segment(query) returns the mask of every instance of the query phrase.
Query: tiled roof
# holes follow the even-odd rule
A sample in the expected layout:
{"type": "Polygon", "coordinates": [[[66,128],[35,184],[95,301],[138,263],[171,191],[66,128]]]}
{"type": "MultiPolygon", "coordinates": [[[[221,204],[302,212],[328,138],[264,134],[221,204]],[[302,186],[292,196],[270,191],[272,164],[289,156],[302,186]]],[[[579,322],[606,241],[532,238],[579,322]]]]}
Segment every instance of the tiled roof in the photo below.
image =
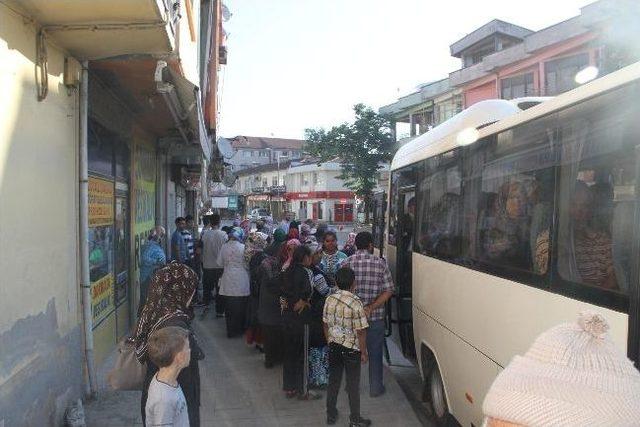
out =
{"type": "Polygon", "coordinates": [[[305,140],[277,138],[257,137],[239,135],[230,139],[233,148],[236,149],[244,148],[261,149],[271,148],[278,149],[290,149],[297,150],[302,149],[305,140]]]}

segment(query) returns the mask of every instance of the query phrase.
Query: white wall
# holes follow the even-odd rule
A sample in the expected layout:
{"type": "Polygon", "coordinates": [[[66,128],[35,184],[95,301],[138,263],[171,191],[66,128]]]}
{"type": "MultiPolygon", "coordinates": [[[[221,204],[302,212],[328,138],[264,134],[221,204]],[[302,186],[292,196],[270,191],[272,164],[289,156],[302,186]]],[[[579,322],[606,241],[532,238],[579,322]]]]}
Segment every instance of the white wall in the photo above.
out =
{"type": "Polygon", "coordinates": [[[78,97],[75,91],[68,92],[63,83],[64,53],[48,43],[48,97],[42,102],[37,101],[34,69],[36,30],[21,18],[0,5],[0,151],[0,315],[0,397],[0,425],[45,425],[51,421],[42,418],[48,413],[59,417],[64,408],[65,396],[78,397],[73,390],[82,382],[82,365],[79,321],[78,248],[78,190],[77,150],[78,142],[78,97]]]}

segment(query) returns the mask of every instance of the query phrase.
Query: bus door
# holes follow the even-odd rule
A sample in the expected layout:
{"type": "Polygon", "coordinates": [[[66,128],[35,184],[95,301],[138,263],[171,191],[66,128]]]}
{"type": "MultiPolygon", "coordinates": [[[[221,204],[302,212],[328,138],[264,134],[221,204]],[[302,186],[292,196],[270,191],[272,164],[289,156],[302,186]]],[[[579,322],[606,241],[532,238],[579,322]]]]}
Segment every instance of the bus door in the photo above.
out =
{"type": "Polygon", "coordinates": [[[398,232],[396,262],[396,276],[395,311],[392,315],[392,322],[397,323],[399,339],[403,353],[406,357],[415,359],[415,352],[412,323],[412,252],[414,236],[415,214],[416,210],[415,185],[400,188],[397,201],[398,217],[398,232]]]}
{"type": "Polygon", "coordinates": [[[377,251],[377,256],[384,257],[384,233],[385,221],[386,201],[385,192],[380,192],[373,195],[370,211],[372,215],[372,232],[374,240],[374,246],[377,251]]]}

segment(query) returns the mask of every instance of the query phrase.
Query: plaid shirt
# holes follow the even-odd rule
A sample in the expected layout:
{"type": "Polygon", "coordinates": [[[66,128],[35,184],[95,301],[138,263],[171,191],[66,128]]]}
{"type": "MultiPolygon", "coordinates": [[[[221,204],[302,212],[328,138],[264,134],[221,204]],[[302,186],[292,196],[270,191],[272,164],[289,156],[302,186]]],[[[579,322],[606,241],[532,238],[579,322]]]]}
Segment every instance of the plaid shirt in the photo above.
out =
{"type": "Polygon", "coordinates": [[[323,313],[323,322],[327,324],[329,334],[328,341],[338,344],[351,349],[359,350],[356,330],[367,328],[368,324],[363,305],[359,298],[350,292],[343,290],[337,290],[336,292],[328,296],[325,302],[323,313]]]}
{"type": "MultiPolygon", "coordinates": [[[[364,250],[358,250],[355,254],[345,260],[342,265],[344,267],[349,267],[355,272],[356,282],[356,293],[365,306],[372,304],[384,291],[394,291],[394,285],[392,277],[386,261],[364,250]]],[[[371,312],[369,321],[375,321],[384,319],[385,306],[381,306],[371,312]]]]}

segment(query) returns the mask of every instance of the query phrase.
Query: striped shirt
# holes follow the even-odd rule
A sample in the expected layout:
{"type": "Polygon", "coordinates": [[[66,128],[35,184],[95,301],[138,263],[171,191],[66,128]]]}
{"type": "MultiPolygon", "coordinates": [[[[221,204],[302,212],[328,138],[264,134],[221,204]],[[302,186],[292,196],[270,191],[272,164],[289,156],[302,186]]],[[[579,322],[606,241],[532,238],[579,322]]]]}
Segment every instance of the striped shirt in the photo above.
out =
{"type": "Polygon", "coordinates": [[[192,235],[190,231],[185,229],[181,231],[181,234],[187,246],[188,258],[189,259],[195,258],[194,257],[194,240],[192,235]]]}
{"type": "MultiPolygon", "coordinates": [[[[383,292],[388,291],[394,292],[394,285],[392,277],[386,261],[364,250],[358,250],[355,254],[348,258],[342,263],[342,267],[349,267],[355,272],[356,288],[356,293],[365,306],[372,304],[383,292]]],[[[370,321],[383,320],[385,307],[383,305],[372,311],[369,319],[370,321]]]]}
{"type": "Polygon", "coordinates": [[[350,292],[343,290],[337,290],[336,292],[328,296],[325,302],[323,313],[323,322],[327,325],[328,331],[328,341],[338,344],[351,349],[359,350],[357,335],[356,331],[369,327],[363,305],[359,298],[350,292]]]}

